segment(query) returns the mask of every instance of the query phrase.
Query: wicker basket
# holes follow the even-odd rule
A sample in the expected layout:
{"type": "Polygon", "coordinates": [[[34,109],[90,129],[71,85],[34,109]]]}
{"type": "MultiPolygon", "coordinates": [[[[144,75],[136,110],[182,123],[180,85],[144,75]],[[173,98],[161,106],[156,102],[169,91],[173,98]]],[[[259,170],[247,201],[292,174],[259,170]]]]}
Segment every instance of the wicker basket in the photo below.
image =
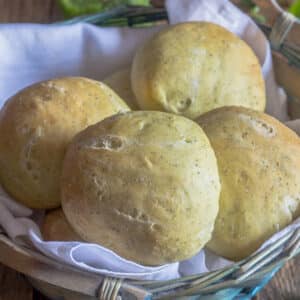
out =
{"type": "MultiPolygon", "coordinates": [[[[258,24],[270,39],[270,41],[272,48],[273,60],[276,79],[279,85],[283,86],[289,98],[289,114],[293,119],[300,118],[300,91],[299,87],[300,79],[300,19],[291,18],[292,21],[289,28],[282,35],[282,39],[280,43],[273,39],[274,37],[268,28],[265,26],[258,24]]],[[[290,15],[282,10],[275,0],[255,0],[261,11],[268,21],[269,27],[274,32],[276,28],[282,19],[282,16],[288,16],[290,15]]]]}
{"type": "MultiPolygon", "coordinates": [[[[114,300],[119,299],[201,299],[250,299],[261,289],[288,260],[300,253],[300,227],[296,230],[286,230],[279,240],[271,244],[261,251],[237,263],[217,271],[166,281],[137,281],[103,277],[92,273],[84,272],[56,262],[31,249],[20,247],[9,239],[5,234],[0,232],[0,263],[1,263],[24,274],[33,285],[51,299],[81,300],[90,299],[114,300]]],[[[297,52],[300,47],[300,23],[295,21],[289,30],[286,40],[279,45],[273,45],[273,55],[277,82],[284,87],[290,98],[290,106],[293,117],[300,117],[300,91],[299,87],[300,79],[300,52],[297,62],[297,52]],[[287,54],[286,47],[292,46],[297,50],[292,57],[287,54]]],[[[142,23],[162,21],[166,23],[167,15],[163,8],[156,9],[150,8],[136,8],[122,6],[111,11],[100,14],[76,18],[65,22],[70,24],[82,21],[103,25],[115,24],[113,20],[117,20],[119,25],[129,25],[133,26],[142,23]]],[[[284,13],[275,1],[256,1],[261,8],[262,13],[266,16],[271,25],[275,24],[284,13]]],[[[260,26],[268,35],[271,27],[260,26]]]]}
{"type": "Polygon", "coordinates": [[[109,278],[78,270],[68,266],[60,264],[30,249],[23,248],[14,243],[4,235],[0,233],[0,263],[4,264],[13,269],[26,275],[33,286],[52,299],[78,300],[91,299],[113,300],[118,299],[144,300],[157,299],[212,299],[216,300],[233,299],[251,299],[274,275],[288,260],[300,253],[300,229],[287,231],[282,237],[259,252],[242,261],[220,270],[200,275],[195,275],[178,279],[165,281],[137,281],[109,278]]]}

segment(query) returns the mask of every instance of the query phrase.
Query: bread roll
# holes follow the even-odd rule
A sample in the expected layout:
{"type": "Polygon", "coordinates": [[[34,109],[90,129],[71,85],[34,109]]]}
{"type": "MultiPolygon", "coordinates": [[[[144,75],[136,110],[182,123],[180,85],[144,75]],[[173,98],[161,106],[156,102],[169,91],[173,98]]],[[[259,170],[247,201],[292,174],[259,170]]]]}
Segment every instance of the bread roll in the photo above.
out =
{"type": "Polygon", "coordinates": [[[68,222],[62,210],[63,209],[55,209],[57,210],[53,210],[46,213],[43,224],[41,229],[42,233],[43,239],[47,241],[82,241],[82,240],[74,231],[68,222]]]}
{"type": "Polygon", "coordinates": [[[132,90],[130,77],[131,75],[131,70],[132,69],[128,68],[126,69],[120,70],[112,74],[102,81],[106,84],[116,92],[128,105],[131,109],[136,110],[138,109],[137,102],[135,98],[135,96],[132,90]]]}
{"type": "Polygon", "coordinates": [[[160,110],[183,115],[193,119],[206,112],[218,107],[233,105],[248,107],[256,110],[263,111],[266,103],[264,82],[258,60],[249,46],[239,38],[222,27],[215,24],[204,22],[191,22],[170,26],[157,34],[138,50],[134,58],[132,70],[132,82],[133,90],[140,108],[146,110],[160,110]]]}
{"type": "Polygon", "coordinates": [[[224,107],[210,112],[200,117],[198,121],[208,136],[216,153],[222,186],[220,200],[220,207],[212,239],[208,244],[209,248],[218,254],[233,260],[239,260],[249,255],[260,247],[263,242],[277,231],[283,228],[300,215],[300,139],[294,132],[275,119],[263,113],[244,108],[230,107],[224,107]]]}
{"type": "Polygon", "coordinates": [[[99,82],[85,78],[75,77],[55,79],[35,84],[21,91],[7,101],[0,113],[0,180],[4,187],[15,199],[29,207],[44,209],[59,207],[60,203],[59,183],[63,159],[66,147],[74,135],[88,126],[116,113],[129,110],[128,106],[107,86],[99,82]]]}
{"type": "Polygon", "coordinates": [[[215,156],[206,136],[197,124],[183,117],[160,112],[132,112],[114,116],[86,129],[75,138],[68,149],[64,163],[62,175],[62,206],[67,218],[75,231],[87,241],[98,243],[113,250],[124,258],[146,265],[159,265],[185,259],[194,255],[203,247],[210,238],[217,212],[220,187],[215,156]]]}

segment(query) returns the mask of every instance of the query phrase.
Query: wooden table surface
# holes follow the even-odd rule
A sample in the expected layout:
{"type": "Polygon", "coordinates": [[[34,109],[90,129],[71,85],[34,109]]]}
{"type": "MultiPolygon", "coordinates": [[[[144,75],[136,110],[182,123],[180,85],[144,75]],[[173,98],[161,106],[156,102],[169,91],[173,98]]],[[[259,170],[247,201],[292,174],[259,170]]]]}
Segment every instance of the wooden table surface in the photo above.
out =
{"type": "MultiPolygon", "coordinates": [[[[11,22],[30,22],[49,23],[62,19],[62,15],[57,5],[55,0],[0,0],[0,23],[11,22]]],[[[283,299],[290,300],[295,300],[300,299],[300,255],[298,257],[287,264],[259,294],[256,298],[258,300],[279,300],[283,299]]],[[[35,291],[34,291],[21,275],[12,270],[5,267],[0,264],[0,300],[43,300],[47,299],[35,291]]]]}

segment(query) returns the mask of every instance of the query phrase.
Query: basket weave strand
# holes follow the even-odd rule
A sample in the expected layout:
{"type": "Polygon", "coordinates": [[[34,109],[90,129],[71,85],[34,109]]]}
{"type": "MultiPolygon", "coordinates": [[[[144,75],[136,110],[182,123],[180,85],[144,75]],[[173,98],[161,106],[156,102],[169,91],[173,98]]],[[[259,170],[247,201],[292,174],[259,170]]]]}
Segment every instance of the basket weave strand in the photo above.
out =
{"type": "Polygon", "coordinates": [[[104,300],[133,299],[142,300],[151,299],[156,300],[177,299],[189,297],[187,299],[212,299],[216,300],[220,299],[249,299],[257,293],[274,275],[288,260],[300,253],[300,226],[295,230],[289,229],[277,240],[256,253],[241,261],[219,270],[208,273],[179,278],[178,279],[162,281],[149,281],[119,280],[111,278],[105,278],[99,293],[99,299],[104,300]],[[123,297],[118,299],[118,294],[123,297]]]}

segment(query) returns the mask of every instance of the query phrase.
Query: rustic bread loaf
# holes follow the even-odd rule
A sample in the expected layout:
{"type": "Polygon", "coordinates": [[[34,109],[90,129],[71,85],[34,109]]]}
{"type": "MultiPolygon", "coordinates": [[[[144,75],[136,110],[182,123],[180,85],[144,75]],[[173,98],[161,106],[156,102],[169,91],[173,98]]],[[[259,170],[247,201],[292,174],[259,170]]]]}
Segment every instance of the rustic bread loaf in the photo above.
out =
{"type": "Polygon", "coordinates": [[[101,244],[126,258],[145,265],[159,265],[185,259],[194,255],[203,247],[210,238],[217,212],[220,187],[216,159],[213,151],[206,136],[200,127],[192,121],[183,117],[161,112],[144,112],[140,111],[116,115],[88,128],[76,136],[69,147],[64,162],[61,187],[62,193],[62,206],[68,220],[74,229],[84,240],[101,244]]]}
{"type": "Polygon", "coordinates": [[[21,91],[7,101],[0,113],[0,180],[4,188],[18,201],[32,208],[48,209],[58,207],[60,203],[60,195],[59,186],[62,163],[67,145],[78,132],[110,115],[129,110],[128,106],[107,86],[99,82],[85,78],[75,77],[69,77],[55,79],[35,84],[21,91]]]}
{"type": "Polygon", "coordinates": [[[137,102],[131,86],[131,70],[132,69],[128,68],[126,69],[120,70],[112,74],[104,79],[103,82],[106,84],[116,92],[127,104],[131,109],[136,110],[138,109],[137,102]]]}
{"type": "Polygon", "coordinates": [[[258,249],[263,242],[277,231],[285,227],[300,215],[300,139],[294,132],[272,117],[263,113],[244,108],[234,107],[224,107],[206,113],[197,120],[209,138],[217,157],[220,177],[222,186],[220,200],[220,207],[212,239],[208,244],[209,248],[218,254],[233,260],[242,259],[258,249]]]}
{"type": "Polygon", "coordinates": [[[77,235],[68,222],[61,208],[53,210],[47,212],[44,219],[41,229],[42,236],[44,240],[49,241],[82,241],[82,238],[77,235]]]}
{"type": "Polygon", "coordinates": [[[224,28],[215,24],[204,22],[191,22],[170,26],[157,34],[140,48],[135,55],[132,68],[132,86],[140,108],[146,110],[160,110],[180,114],[193,119],[206,112],[218,107],[233,105],[248,107],[256,110],[263,111],[266,103],[264,82],[259,62],[251,48],[242,40],[224,28]]]}

